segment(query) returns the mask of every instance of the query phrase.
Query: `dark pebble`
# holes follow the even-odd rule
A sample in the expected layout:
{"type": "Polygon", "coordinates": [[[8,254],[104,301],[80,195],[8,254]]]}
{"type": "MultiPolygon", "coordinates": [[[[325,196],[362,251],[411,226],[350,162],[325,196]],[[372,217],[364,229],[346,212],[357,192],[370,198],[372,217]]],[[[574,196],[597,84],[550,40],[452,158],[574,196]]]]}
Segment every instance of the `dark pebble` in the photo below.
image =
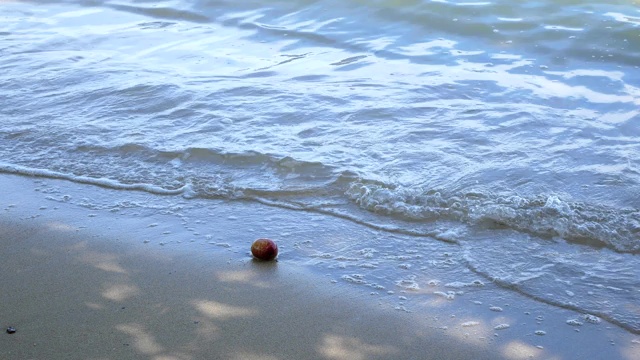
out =
{"type": "Polygon", "coordinates": [[[16,329],[13,327],[8,327],[6,330],[6,331],[8,334],[12,334],[16,332],[16,329]]]}

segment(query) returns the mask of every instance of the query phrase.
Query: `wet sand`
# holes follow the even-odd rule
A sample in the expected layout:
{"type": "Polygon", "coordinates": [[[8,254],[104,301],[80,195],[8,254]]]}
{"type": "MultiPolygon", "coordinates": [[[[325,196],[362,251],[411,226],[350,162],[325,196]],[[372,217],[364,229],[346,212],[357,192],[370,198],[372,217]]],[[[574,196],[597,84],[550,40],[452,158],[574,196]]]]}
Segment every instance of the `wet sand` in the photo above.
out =
{"type": "MultiPolygon", "coordinates": [[[[65,203],[63,194],[77,195],[87,191],[108,193],[113,191],[55,180],[45,180],[58,186],[58,193],[40,188],[33,192],[34,180],[11,176],[0,176],[5,195],[0,206],[0,247],[2,276],[0,280],[0,358],[9,359],[405,359],[640,359],[640,343],[637,336],[606,324],[573,328],[565,324],[567,311],[536,303],[505,290],[496,290],[495,297],[514,306],[503,313],[486,311],[466,300],[413,307],[411,311],[403,311],[368,297],[368,290],[346,283],[338,283],[290,259],[286,249],[278,262],[260,262],[251,259],[248,251],[232,251],[220,246],[163,246],[154,236],[165,224],[147,227],[151,219],[118,214],[102,209],[86,210],[65,203]],[[513,326],[500,331],[500,322],[506,319],[513,326]],[[547,319],[535,321],[536,311],[546,314],[547,319]],[[466,314],[478,322],[466,322],[460,314],[466,314]],[[10,326],[17,328],[13,335],[3,331],[10,326]],[[545,328],[545,334],[536,334],[531,330],[545,328]],[[52,198],[63,199],[54,203],[45,201],[52,198]]],[[[208,220],[216,233],[226,235],[233,244],[245,242],[237,234],[254,226],[250,220],[231,227],[219,219],[253,211],[256,220],[265,210],[254,204],[222,204],[219,216],[208,220]]],[[[175,229],[165,237],[179,238],[179,229],[175,229]]]]}
{"type": "Polygon", "coordinates": [[[3,219],[0,223],[0,250],[3,255],[0,321],[3,327],[12,326],[18,330],[13,334],[0,333],[0,356],[7,359],[363,359],[500,359],[488,349],[454,341],[435,329],[430,329],[394,312],[377,309],[362,301],[345,301],[345,291],[283,262],[260,262],[251,260],[229,263],[224,258],[206,259],[128,244],[125,236],[120,239],[103,238],[90,229],[79,231],[62,223],[3,219]]]}

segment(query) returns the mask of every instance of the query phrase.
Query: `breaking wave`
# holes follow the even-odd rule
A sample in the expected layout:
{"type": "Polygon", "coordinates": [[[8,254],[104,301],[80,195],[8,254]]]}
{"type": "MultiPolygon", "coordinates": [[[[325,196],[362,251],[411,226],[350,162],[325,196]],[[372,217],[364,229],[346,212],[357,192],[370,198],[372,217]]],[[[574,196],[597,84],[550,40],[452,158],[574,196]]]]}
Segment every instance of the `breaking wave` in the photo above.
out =
{"type": "MultiPolygon", "coordinates": [[[[600,205],[568,201],[554,194],[530,197],[496,194],[484,189],[462,192],[440,189],[407,188],[377,181],[367,181],[360,178],[356,172],[340,170],[318,163],[298,161],[289,157],[280,158],[255,152],[240,154],[225,154],[209,149],[196,149],[156,152],[144,147],[135,148],[164,167],[164,171],[142,171],[120,180],[104,176],[77,175],[81,169],[69,172],[40,169],[10,164],[0,164],[0,172],[68,180],[121,190],[143,191],[159,195],[180,195],[186,198],[214,198],[251,200],[296,210],[315,211],[350,219],[359,223],[383,230],[438,238],[435,224],[452,221],[475,227],[509,229],[543,238],[561,238],[573,243],[606,248],[625,253],[640,253],[640,212],[636,209],[617,209],[600,205]],[[154,182],[150,181],[150,174],[155,174],[154,182]]],[[[118,152],[131,151],[132,146],[116,148],[118,152]]],[[[445,237],[438,240],[451,241],[445,237]]]]}

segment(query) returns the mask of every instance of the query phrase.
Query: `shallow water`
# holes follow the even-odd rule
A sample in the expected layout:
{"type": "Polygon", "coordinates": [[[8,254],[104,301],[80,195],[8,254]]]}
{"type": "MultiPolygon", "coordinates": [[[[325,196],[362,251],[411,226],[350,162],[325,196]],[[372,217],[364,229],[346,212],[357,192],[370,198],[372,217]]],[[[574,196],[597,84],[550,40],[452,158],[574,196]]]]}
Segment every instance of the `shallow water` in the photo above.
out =
{"type": "MultiPolygon", "coordinates": [[[[345,218],[378,231],[367,250],[385,254],[391,268],[401,265],[415,270],[441,260],[420,258],[420,250],[436,241],[449,243],[455,259],[449,264],[541,301],[600,316],[638,334],[640,327],[640,237],[640,10],[634,1],[457,2],[453,1],[179,1],[0,2],[0,118],[0,171],[31,176],[41,176],[201,201],[208,199],[252,200],[275,206],[345,218]]],[[[326,261],[338,268],[350,255],[326,245],[326,261]]],[[[359,276],[374,276],[395,280],[399,275],[365,266],[359,276]]],[[[415,276],[398,285],[412,286],[415,276]]]]}

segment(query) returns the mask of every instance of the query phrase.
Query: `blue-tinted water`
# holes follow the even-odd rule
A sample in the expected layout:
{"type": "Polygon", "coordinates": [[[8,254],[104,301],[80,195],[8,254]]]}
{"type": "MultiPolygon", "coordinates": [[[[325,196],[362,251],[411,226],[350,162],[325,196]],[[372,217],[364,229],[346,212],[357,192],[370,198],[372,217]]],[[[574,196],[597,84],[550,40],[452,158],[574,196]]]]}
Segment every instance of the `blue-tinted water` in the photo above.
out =
{"type": "Polygon", "coordinates": [[[275,206],[342,217],[389,234],[409,234],[413,240],[396,243],[399,250],[434,241],[445,241],[462,254],[461,265],[486,278],[542,301],[601,316],[636,333],[640,328],[640,298],[640,40],[640,12],[634,1],[530,1],[526,2],[388,1],[180,1],[0,2],[0,169],[4,172],[66,179],[90,184],[198,200],[214,198],[252,200],[275,206]]]}

